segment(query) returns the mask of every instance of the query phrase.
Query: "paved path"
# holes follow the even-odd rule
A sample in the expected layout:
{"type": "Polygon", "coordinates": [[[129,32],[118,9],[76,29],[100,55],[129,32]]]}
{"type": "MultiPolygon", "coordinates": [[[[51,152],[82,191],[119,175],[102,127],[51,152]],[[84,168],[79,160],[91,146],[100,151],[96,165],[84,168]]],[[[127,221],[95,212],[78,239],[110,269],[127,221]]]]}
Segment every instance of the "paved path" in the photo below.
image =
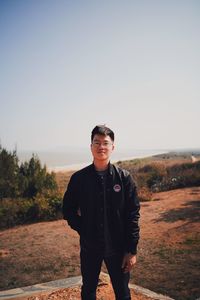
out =
{"type": "MultiPolygon", "coordinates": [[[[75,276],[77,277],[72,277],[64,279],[38,284],[25,287],[12,289],[3,291],[0,291],[0,300],[3,300],[16,299],[20,297],[26,297],[43,292],[46,292],[60,289],[61,288],[65,288],[73,286],[77,286],[82,284],[81,276],[75,276]]],[[[130,284],[130,288],[132,288],[140,293],[153,299],[154,300],[175,300],[171,298],[160,294],[155,293],[149,290],[133,284],[130,284]]],[[[104,276],[108,276],[107,274],[103,273],[104,276]]]]}
{"type": "Polygon", "coordinates": [[[42,292],[57,290],[57,289],[70,287],[72,286],[81,285],[81,278],[82,277],[78,276],[77,277],[73,277],[59,280],[52,281],[44,283],[29,286],[25,287],[12,289],[4,291],[0,291],[0,300],[12,299],[15,298],[28,296],[42,292]]]}

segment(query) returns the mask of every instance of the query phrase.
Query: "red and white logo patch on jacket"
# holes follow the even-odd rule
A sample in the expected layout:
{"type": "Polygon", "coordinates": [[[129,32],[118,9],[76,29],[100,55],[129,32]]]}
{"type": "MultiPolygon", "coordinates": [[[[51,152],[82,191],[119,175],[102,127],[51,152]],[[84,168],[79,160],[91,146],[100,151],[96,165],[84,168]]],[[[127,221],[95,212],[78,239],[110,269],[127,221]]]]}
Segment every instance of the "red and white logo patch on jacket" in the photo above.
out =
{"type": "Polygon", "coordinates": [[[113,187],[113,190],[116,192],[120,192],[121,190],[121,186],[119,184],[115,184],[113,187]]]}

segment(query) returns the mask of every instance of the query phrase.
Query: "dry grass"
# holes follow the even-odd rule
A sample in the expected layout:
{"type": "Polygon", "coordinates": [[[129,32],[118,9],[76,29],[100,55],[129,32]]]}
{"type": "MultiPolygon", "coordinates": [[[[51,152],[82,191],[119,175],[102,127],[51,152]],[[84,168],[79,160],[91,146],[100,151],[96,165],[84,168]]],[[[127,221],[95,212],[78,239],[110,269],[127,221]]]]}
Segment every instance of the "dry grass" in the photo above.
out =
{"type": "MultiPolygon", "coordinates": [[[[153,194],[154,201],[142,203],[141,212],[141,240],[139,246],[138,261],[132,273],[132,282],[162,294],[166,294],[178,300],[193,300],[200,296],[199,276],[200,262],[199,254],[200,246],[199,226],[200,216],[199,212],[200,198],[200,187],[198,187],[153,194]]],[[[64,220],[46,222],[23,226],[1,231],[0,236],[1,241],[0,252],[1,254],[0,265],[1,289],[7,289],[39,283],[67,277],[71,276],[80,275],[79,264],[79,240],[78,235],[67,226],[64,220]]]]}
{"type": "Polygon", "coordinates": [[[55,173],[56,177],[56,179],[59,189],[59,191],[62,195],[65,192],[67,185],[71,176],[74,172],[75,171],[67,171],[65,172],[57,172],[55,173]]]}

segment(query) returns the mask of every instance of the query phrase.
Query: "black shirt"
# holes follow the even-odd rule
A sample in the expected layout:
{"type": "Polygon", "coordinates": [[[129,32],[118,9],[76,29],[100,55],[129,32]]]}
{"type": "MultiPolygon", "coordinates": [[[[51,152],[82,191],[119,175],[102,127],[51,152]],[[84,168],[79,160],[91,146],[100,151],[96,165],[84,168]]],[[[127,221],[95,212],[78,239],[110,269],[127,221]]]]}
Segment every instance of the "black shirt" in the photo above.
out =
{"type": "Polygon", "coordinates": [[[97,171],[98,179],[100,183],[100,197],[96,198],[98,199],[96,206],[97,204],[97,222],[96,226],[97,226],[98,241],[99,247],[105,256],[107,256],[111,255],[117,251],[116,247],[114,246],[112,242],[109,223],[108,218],[109,220],[109,212],[111,208],[110,203],[110,191],[108,181],[109,180],[108,175],[108,170],[104,170],[106,171],[97,171]]]}

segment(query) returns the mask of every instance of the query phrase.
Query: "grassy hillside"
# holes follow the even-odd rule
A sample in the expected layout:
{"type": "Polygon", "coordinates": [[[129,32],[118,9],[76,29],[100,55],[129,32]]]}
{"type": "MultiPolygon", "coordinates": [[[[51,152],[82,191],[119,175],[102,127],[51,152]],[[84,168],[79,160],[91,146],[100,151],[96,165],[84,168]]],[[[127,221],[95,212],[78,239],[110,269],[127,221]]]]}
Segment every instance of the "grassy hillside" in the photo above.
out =
{"type": "MultiPolygon", "coordinates": [[[[200,151],[192,152],[171,152],[163,154],[155,155],[150,157],[117,162],[116,165],[128,170],[134,178],[138,186],[138,190],[139,196],[141,201],[147,201],[152,200],[152,192],[156,192],[165,191],[173,189],[200,185],[200,151]]],[[[60,193],[63,194],[65,191],[70,177],[74,171],[68,172],[60,172],[56,173],[56,178],[60,193]]]]}

